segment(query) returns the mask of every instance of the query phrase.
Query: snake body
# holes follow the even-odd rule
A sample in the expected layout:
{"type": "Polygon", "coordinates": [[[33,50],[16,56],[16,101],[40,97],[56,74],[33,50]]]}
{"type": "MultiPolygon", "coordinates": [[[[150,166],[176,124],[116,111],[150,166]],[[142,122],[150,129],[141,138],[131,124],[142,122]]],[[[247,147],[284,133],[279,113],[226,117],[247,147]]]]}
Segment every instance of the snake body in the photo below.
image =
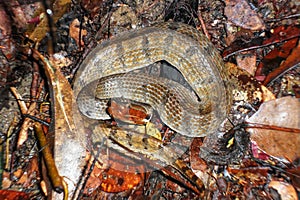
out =
{"type": "Polygon", "coordinates": [[[107,101],[105,98],[124,97],[137,101],[149,104],[157,110],[165,124],[182,134],[189,137],[199,137],[208,135],[216,131],[220,124],[225,118],[230,108],[232,89],[230,84],[229,75],[218,52],[205,36],[200,33],[194,28],[184,24],[178,23],[165,23],[157,26],[142,28],[142,29],[121,34],[99,45],[93,50],[89,54],[84,60],[77,73],[73,85],[74,94],[80,111],[89,118],[96,119],[106,119],[110,118],[106,113],[107,101]],[[180,72],[191,87],[197,96],[188,94],[187,89],[173,81],[165,81],[161,78],[157,79],[146,75],[140,75],[131,73],[125,74],[162,60],[166,61],[176,68],[180,72]],[[99,99],[104,98],[100,102],[99,99]]]}

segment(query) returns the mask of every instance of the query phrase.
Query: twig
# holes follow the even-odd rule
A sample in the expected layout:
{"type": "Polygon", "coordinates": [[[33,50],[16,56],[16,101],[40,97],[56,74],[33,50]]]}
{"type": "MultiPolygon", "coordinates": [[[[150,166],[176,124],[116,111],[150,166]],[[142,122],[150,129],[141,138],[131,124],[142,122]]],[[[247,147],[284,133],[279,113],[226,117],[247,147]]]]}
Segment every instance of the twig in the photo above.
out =
{"type": "Polygon", "coordinates": [[[35,62],[33,62],[33,68],[32,79],[30,92],[31,96],[31,101],[36,101],[37,97],[36,99],[38,88],[37,90],[38,86],[38,81],[40,76],[39,73],[39,67],[37,63],[35,62]]]}
{"type": "Polygon", "coordinates": [[[24,114],[23,117],[29,118],[42,124],[47,126],[51,125],[49,123],[41,119],[34,116],[28,114],[24,114]]]}
{"type": "MultiPolygon", "coordinates": [[[[27,106],[21,95],[18,93],[16,88],[14,87],[12,87],[10,88],[15,97],[16,98],[21,111],[22,115],[27,115],[25,114],[32,115],[35,113],[36,103],[35,101],[31,102],[31,103],[28,109],[27,106]]],[[[28,129],[31,125],[32,121],[30,118],[25,118],[20,131],[18,140],[17,145],[17,147],[20,147],[27,139],[27,133],[28,129]]],[[[36,94],[36,98],[39,98],[39,96],[43,87],[44,82],[41,82],[40,86],[36,94]]]]}
{"type": "MultiPolygon", "coordinates": [[[[28,118],[25,118],[22,124],[20,132],[19,131],[19,136],[17,144],[17,148],[18,148],[26,141],[28,137],[27,133],[29,126],[30,128],[30,122],[31,124],[32,120],[28,118]]],[[[11,92],[12,92],[16,99],[20,108],[22,114],[26,114],[28,113],[28,109],[26,105],[25,101],[23,101],[22,96],[18,93],[16,88],[14,87],[10,87],[11,92]]]]}
{"type": "Polygon", "coordinates": [[[287,19],[300,17],[300,14],[293,14],[295,15],[291,15],[283,17],[276,19],[271,19],[264,21],[267,23],[269,23],[281,21],[287,19]]]}
{"type": "MultiPolygon", "coordinates": [[[[9,153],[9,144],[10,138],[13,133],[14,128],[17,126],[18,122],[17,117],[17,115],[16,112],[12,122],[11,123],[7,132],[6,141],[7,142],[6,145],[6,160],[5,162],[6,164],[4,169],[8,169],[10,168],[9,164],[10,164],[9,160],[9,156],[7,155],[11,155],[9,153]]],[[[0,146],[2,146],[2,142],[1,144],[0,146]]]]}
{"type": "Polygon", "coordinates": [[[272,125],[261,124],[255,123],[248,123],[244,124],[245,129],[246,128],[250,128],[265,129],[271,130],[282,131],[287,132],[300,133],[300,129],[295,128],[283,127],[272,125]]]}
{"type": "Polygon", "coordinates": [[[22,114],[26,114],[28,112],[28,108],[27,107],[25,101],[24,102],[22,96],[18,93],[16,88],[14,87],[10,87],[11,92],[12,92],[16,99],[20,108],[22,114]]]}
{"type": "MultiPolygon", "coordinates": [[[[100,155],[101,149],[103,146],[104,141],[103,139],[101,143],[99,142],[98,142],[93,145],[97,148],[97,152],[96,155],[90,157],[90,159],[94,158],[93,159],[92,163],[88,171],[87,170],[87,166],[85,169],[82,174],[82,178],[86,173],[85,180],[84,178],[82,185],[81,183],[82,179],[80,179],[76,185],[78,186],[81,185],[77,199],[81,199],[82,195],[83,195],[83,191],[91,174],[92,173],[97,161],[96,157],[97,159],[100,155]]],[[[77,191],[80,188],[76,188],[77,191]]],[[[88,161],[87,164],[89,163],[88,161]]],[[[75,192],[74,194],[76,194],[75,192]]]]}
{"type": "Polygon", "coordinates": [[[51,184],[52,182],[55,191],[60,193],[64,191],[63,180],[63,179],[59,174],[55,164],[51,150],[48,144],[48,142],[45,136],[41,125],[39,122],[35,122],[34,124],[34,128],[39,142],[40,146],[43,147],[42,152],[43,156],[48,172],[49,177],[51,180],[51,184]]]}
{"type": "Polygon", "coordinates": [[[52,16],[53,18],[53,9],[50,8],[50,1],[46,0],[43,0],[42,2],[46,12],[45,11],[47,18],[48,26],[50,30],[49,32],[50,36],[50,42],[48,44],[48,51],[50,55],[53,55],[54,53],[55,48],[56,44],[56,39],[54,35],[54,26],[55,28],[54,22],[52,16]]]}
{"type": "Polygon", "coordinates": [[[209,40],[210,38],[211,40],[211,37],[206,28],[206,26],[201,14],[201,13],[198,8],[198,14],[197,15],[201,25],[203,32],[209,40]]]}
{"type": "Polygon", "coordinates": [[[299,35],[295,35],[291,37],[284,39],[280,41],[276,41],[266,44],[259,45],[253,46],[238,50],[227,55],[222,58],[225,60],[229,58],[229,57],[242,52],[252,50],[261,48],[266,47],[279,43],[283,42],[299,37],[300,35],[298,34],[299,35]]]}

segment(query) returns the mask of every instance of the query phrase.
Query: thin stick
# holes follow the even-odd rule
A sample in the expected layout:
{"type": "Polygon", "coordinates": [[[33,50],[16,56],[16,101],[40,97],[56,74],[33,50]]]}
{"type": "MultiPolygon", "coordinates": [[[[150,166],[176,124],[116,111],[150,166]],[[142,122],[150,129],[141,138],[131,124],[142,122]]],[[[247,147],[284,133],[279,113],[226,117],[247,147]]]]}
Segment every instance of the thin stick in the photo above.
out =
{"type": "Polygon", "coordinates": [[[41,148],[43,146],[42,153],[48,172],[49,178],[50,178],[53,185],[55,191],[59,193],[63,192],[64,190],[63,182],[63,178],[60,176],[56,167],[55,162],[53,158],[52,152],[48,144],[47,140],[45,136],[41,125],[39,122],[35,122],[34,124],[34,128],[41,148]]]}

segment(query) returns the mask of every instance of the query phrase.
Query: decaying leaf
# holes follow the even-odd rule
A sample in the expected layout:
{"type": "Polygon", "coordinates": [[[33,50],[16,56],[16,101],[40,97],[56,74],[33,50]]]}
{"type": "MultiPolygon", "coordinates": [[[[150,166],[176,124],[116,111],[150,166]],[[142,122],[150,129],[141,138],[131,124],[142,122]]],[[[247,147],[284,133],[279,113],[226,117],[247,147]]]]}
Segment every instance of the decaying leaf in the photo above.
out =
{"type": "MultiPolygon", "coordinates": [[[[35,30],[28,30],[28,34],[30,39],[34,41],[41,41],[46,35],[46,34],[49,30],[48,21],[47,17],[44,17],[40,22],[34,29],[35,30]]],[[[56,0],[53,4],[53,11],[48,11],[52,17],[54,23],[64,14],[65,14],[71,3],[71,1],[69,0],[56,0]]]]}
{"type": "Polygon", "coordinates": [[[4,200],[8,199],[6,200],[12,199],[16,199],[16,200],[18,199],[29,200],[30,198],[29,194],[28,194],[24,192],[5,190],[0,190],[0,199],[6,199],[4,200]]]}
{"type": "Polygon", "coordinates": [[[102,172],[99,178],[101,182],[100,187],[102,191],[109,192],[119,192],[132,189],[138,185],[144,179],[142,174],[121,171],[111,168],[107,170],[103,172],[102,172]]]}
{"type": "Polygon", "coordinates": [[[278,75],[284,72],[291,67],[295,66],[299,61],[299,57],[297,53],[300,50],[294,49],[297,45],[298,40],[297,35],[299,38],[299,29],[293,26],[289,27],[279,26],[274,29],[271,37],[263,41],[262,45],[266,45],[279,43],[286,41],[286,42],[279,46],[280,47],[275,48],[267,54],[259,64],[255,73],[255,77],[262,82],[263,80],[265,85],[278,75]],[[285,63],[284,61],[281,65],[282,60],[283,61],[289,57],[289,61],[285,63]],[[268,80],[264,80],[266,77],[268,75],[267,79],[268,80]],[[294,53],[291,54],[292,49],[294,53]],[[268,74],[271,72],[272,72],[269,76],[268,74]]]}
{"type": "Polygon", "coordinates": [[[267,179],[267,176],[269,168],[263,167],[253,167],[239,168],[237,169],[228,167],[227,169],[230,174],[234,175],[235,178],[239,180],[240,184],[245,185],[251,183],[252,186],[262,185],[266,183],[267,179]]]}
{"type": "Polygon", "coordinates": [[[107,110],[111,117],[117,121],[120,121],[135,124],[145,124],[149,121],[150,115],[151,114],[147,112],[149,111],[143,107],[142,106],[127,102],[121,102],[114,100],[109,101],[109,106],[107,110]]]}
{"type": "Polygon", "coordinates": [[[107,156],[105,163],[96,163],[96,166],[88,179],[86,188],[85,189],[85,193],[90,193],[94,191],[99,191],[111,193],[118,193],[120,192],[134,189],[139,186],[143,182],[145,178],[143,173],[141,173],[145,171],[145,165],[141,163],[137,163],[131,159],[120,155],[119,153],[111,150],[106,149],[101,152],[100,156],[102,159],[107,156]],[[109,155],[103,155],[107,153],[109,155]]]}
{"type": "Polygon", "coordinates": [[[72,23],[70,25],[69,33],[70,37],[74,39],[76,42],[77,46],[81,47],[85,45],[84,44],[83,37],[87,35],[87,31],[83,29],[80,29],[80,23],[78,19],[74,19],[72,23]]]}
{"type": "MultiPolygon", "coordinates": [[[[52,120],[49,130],[50,133],[55,131],[55,163],[60,175],[67,177],[64,181],[67,182],[70,198],[72,196],[75,189],[73,182],[77,182],[81,174],[80,170],[83,162],[85,162],[81,159],[85,154],[85,149],[80,145],[80,141],[85,141],[85,137],[82,137],[83,129],[82,121],[80,117],[79,112],[76,108],[71,87],[67,79],[62,74],[59,69],[54,63],[51,56],[51,61],[42,56],[38,51],[35,51],[35,55],[43,62],[46,75],[52,87],[51,92],[52,100],[52,104],[55,108],[55,121],[52,120]]],[[[54,192],[54,199],[61,199],[62,195],[54,192]]]]}
{"type": "Polygon", "coordinates": [[[281,200],[298,200],[297,192],[296,191],[293,186],[285,182],[277,181],[273,180],[269,183],[269,187],[273,188],[274,189],[280,194],[281,200]]]}
{"type": "Polygon", "coordinates": [[[249,74],[254,75],[256,68],[256,60],[257,58],[255,54],[253,54],[247,55],[247,51],[245,54],[238,55],[236,58],[238,66],[242,69],[248,72],[249,74]]]}
{"type": "MultiPolygon", "coordinates": [[[[206,163],[203,159],[200,158],[200,147],[202,146],[202,142],[201,138],[195,138],[192,143],[190,149],[191,147],[191,153],[190,158],[191,168],[195,175],[201,179],[204,183],[208,182],[210,176],[207,172],[207,169],[208,167],[206,163]]],[[[213,180],[210,182],[214,182],[213,180]]]]}
{"type": "Polygon", "coordinates": [[[252,10],[250,6],[246,0],[226,0],[225,14],[228,18],[228,20],[232,22],[236,25],[246,29],[254,30],[258,30],[265,29],[265,26],[262,20],[257,14],[254,10],[252,10]]]}
{"type": "MultiPolygon", "coordinates": [[[[294,98],[290,97],[285,97],[278,99],[269,101],[261,105],[260,109],[246,122],[250,123],[254,123],[273,126],[300,129],[300,103],[299,99],[294,98]]],[[[300,134],[298,133],[283,131],[251,128],[248,128],[248,130],[251,134],[251,140],[256,142],[259,147],[268,154],[282,159],[288,159],[290,162],[300,157],[300,150],[299,146],[300,142],[300,134]]]]}
{"type": "MultiPolygon", "coordinates": [[[[300,59],[299,55],[300,49],[300,43],[298,43],[298,44],[292,51],[288,56],[286,60],[282,63],[280,65],[277,69],[268,74],[265,80],[264,81],[264,85],[266,85],[288,70],[296,66],[300,63],[300,59]]],[[[293,48],[295,43],[296,46],[296,41],[297,43],[298,39],[292,39],[294,40],[290,40],[289,43],[293,43],[291,45],[293,48]]]]}

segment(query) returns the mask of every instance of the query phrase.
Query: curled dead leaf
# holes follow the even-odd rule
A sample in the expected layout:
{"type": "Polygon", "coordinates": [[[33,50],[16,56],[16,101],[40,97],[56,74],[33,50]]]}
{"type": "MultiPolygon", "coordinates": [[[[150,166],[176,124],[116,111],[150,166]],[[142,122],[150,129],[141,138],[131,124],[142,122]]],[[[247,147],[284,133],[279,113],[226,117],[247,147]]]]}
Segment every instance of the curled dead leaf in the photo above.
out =
{"type": "Polygon", "coordinates": [[[269,183],[269,187],[273,188],[274,189],[280,194],[281,200],[298,200],[297,192],[296,191],[293,186],[285,182],[277,181],[273,180],[269,183]]]}

